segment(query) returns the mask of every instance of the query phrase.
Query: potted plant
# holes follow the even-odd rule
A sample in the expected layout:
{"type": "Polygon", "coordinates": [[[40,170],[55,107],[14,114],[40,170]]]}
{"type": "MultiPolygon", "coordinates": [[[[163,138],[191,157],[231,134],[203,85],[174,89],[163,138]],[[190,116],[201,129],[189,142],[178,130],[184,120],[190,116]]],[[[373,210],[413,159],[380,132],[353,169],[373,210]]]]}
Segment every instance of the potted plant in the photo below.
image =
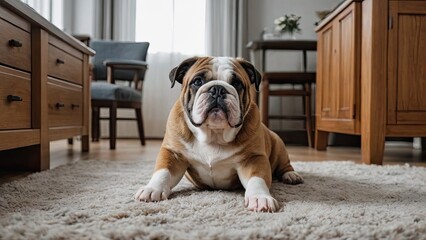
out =
{"type": "Polygon", "coordinates": [[[276,30],[282,34],[287,34],[289,35],[291,39],[295,39],[295,33],[300,33],[301,31],[300,27],[300,22],[301,16],[297,16],[293,14],[287,15],[286,13],[285,15],[274,20],[274,24],[276,25],[276,30]]]}

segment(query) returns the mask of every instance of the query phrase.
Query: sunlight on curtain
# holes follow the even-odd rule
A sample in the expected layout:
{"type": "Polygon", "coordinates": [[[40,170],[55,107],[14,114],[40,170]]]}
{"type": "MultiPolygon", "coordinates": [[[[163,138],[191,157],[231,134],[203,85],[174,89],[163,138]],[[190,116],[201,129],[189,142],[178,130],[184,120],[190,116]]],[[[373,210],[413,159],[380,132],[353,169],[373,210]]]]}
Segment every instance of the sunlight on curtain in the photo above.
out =
{"type": "Polygon", "coordinates": [[[150,53],[162,52],[166,52],[170,53],[175,52],[185,54],[204,54],[205,50],[205,6],[206,4],[204,0],[138,0],[136,10],[136,41],[147,41],[151,42],[150,53]]]}
{"type": "Polygon", "coordinates": [[[138,0],[136,10],[136,28],[135,35],[136,41],[146,41],[150,42],[149,53],[147,59],[149,66],[145,79],[143,97],[143,109],[146,137],[163,137],[168,116],[171,108],[178,98],[180,93],[180,85],[177,83],[173,89],[170,88],[169,72],[183,60],[194,55],[199,56],[205,55],[205,9],[206,5],[205,0],[138,0]]]}
{"type": "Polygon", "coordinates": [[[27,4],[31,7],[37,12],[60,29],[64,29],[63,8],[63,0],[23,0],[21,1],[27,4]]]}

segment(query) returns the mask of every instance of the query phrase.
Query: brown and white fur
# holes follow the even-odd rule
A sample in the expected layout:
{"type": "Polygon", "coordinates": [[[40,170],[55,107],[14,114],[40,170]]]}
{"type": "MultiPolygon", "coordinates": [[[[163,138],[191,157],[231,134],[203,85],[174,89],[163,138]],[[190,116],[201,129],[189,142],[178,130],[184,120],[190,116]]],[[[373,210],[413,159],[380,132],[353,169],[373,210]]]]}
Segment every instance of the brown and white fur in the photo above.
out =
{"type": "Polygon", "coordinates": [[[229,190],[245,187],[245,205],[249,210],[258,211],[278,211],[279,205],[269,192],[273,177],[290,184],[303,183],[302,177],[296,173],[291,165],[284,143],[277,135],[261,123],[258,107],[253,100],[250,89],[253,84],[258,91],[261,78],[259,72],[248,62],[239,58],[217,57],[194,57],[184,61],[170,72],[170,79],[173,87],[176,81],[183,85],[180,97],[171,110],[168,121],[165,136],[157,159],[154,173],[148,184],[139,189],[135,195],[136,201],[160,201],[168,198],[172,188],[176,186],[184,174],[196,186],[202,189],[222,189],[229,190]]]}

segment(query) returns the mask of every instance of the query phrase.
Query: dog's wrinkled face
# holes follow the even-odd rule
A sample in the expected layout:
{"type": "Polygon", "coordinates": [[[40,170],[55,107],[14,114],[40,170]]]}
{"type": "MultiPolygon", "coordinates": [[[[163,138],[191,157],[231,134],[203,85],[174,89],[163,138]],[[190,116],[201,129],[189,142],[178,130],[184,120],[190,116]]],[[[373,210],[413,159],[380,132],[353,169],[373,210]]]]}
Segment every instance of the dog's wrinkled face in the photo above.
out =
{"type": "Polygon", "coordinates": [[[188,106],[189,114],[192,123],[196,126],[200,126],[204,123],[212,129],[220,128],[221,129],[225,128],[229,125],[231,127],[237,127],[241,125],[242,121],[242,116],[237,89],[232,87],[232,86],[224,81],[216,80],[212,80],[202,85],[202,81],[199,75],[193,84],[192,82],[191,86],[196,92],[192,106],[188,106]]]}
{"type": "Polygon", "coordinates": [[[254,67],[245,60],[225,57],[205,57],[201,58],[195,57],[186,60],[170,72],[170,78],[173,87],[175,81],[182,83],[182,91],[181,100],[188,118],[192,125],[196,127],[206,126],[210,129],[214,129],[237,128],[243,124],[244,116],[247,112],[251,100],[250,93],[250,86],[253,82],[258,91],[260,80],[260,75],[254,67]]]}

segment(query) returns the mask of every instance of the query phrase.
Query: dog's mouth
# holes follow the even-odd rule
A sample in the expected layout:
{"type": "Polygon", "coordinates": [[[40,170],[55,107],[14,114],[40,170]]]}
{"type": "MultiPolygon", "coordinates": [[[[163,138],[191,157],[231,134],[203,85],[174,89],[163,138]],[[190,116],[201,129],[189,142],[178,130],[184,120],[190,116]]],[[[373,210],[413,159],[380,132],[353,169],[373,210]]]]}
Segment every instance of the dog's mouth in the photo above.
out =
{"type": "Polygon", "coordinates": [[[232,112],[228,109],[225,103],[219,103],[216,101],[212,101],[202,114],[202,119],[198,118],[196,123],[191,116],[193,114],[189,114],[189,118],[191,122],[194,126],[199,127],[206,123],[207,123],[209,127],[216,128],[222,128],[229,127],[234,128],[239,127],[242,123],[242,119],[240,115],[238,122],[239,123],[235,123],[235,116],[231,116],[232,112]]]}
{"type": "Polygon", "coordinates": [[[207,115],[205,119],[209,119],[208,118],[212,121],[216,122],[223,121],[227,121],[229,125],[228,118],[227,110],[223,108],[215,106],[214,106],[210,108],[211,109],[207,111],[207,115]]]}
{"type": "Polygon", "coordinates": [[[198,115],[201,115],[201,119],[200,117],[197,118],[197,122],[196,123],[192,117],[190,117],[191,121],[194,125],[198,127],[202,125],[207,122],[211,124],[218,125],[223,125],[225,124],[230,125],[228,120],[228,116],[226,106],[223,104],[219,104],[216,100],[212,100],[208,106],[208,107],[204,108],[204,111],[198,115]]]}

